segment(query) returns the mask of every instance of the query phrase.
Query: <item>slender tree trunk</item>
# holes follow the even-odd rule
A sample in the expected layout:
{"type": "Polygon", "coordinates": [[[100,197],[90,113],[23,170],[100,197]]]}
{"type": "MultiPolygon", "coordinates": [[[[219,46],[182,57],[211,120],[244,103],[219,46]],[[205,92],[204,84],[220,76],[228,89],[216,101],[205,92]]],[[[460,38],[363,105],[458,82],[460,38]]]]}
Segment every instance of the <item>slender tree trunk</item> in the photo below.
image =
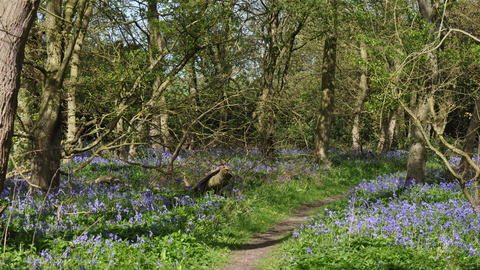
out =
{"type": "Polygon", "coordinates": [[[320,96],[320,102],[315,133],[315,143],[314,154],[317,162],[328,165],[329,161],[328,153],[329,147],[330,134],[334,108],[335,88],[336,51],[337,38],[335,32],[330,32],[327,36],[325,40],[322,73],[322,80],[320,96]]]}
{"type": "MultiPolygon", "coordinates": [[[[196,118],[199,114],[199,110],[200,102],[198,95],[198,87],[197,74],[195,66],[195,59],[192,59],[187,66],[187,78],[189,90],[189,94],[192,98],[192,108],[190,111],[192,118],[196,118]]],[[[193,124],[195,125],[189,127],[187,131],[189,133],[188,136],[189,137],[186,141],[185,145],[185,149],[189,150],[193,150],[195,147],[196,136],[197,138],[200,128],[202,127],[197,124],[193,124]]]]}
{"type": "Polygon", "coordinates": [[[165,95],[161,94],[155,104],[155,113],[153,113],[149,130],[149,135],[151,139],[152,143],[152,148],[159,152],[167,149],[174,150],[174,142],[173,138],[170,133],[169,124],[168,126],[169,119],[169,115],[167,109],[167,103],[165,95]]]}
{"type": "Polygon", "coordinates": [[[274,133],[275,117],[273,106],[275,88],[274,84],[275,72],[279,59],[280,49],[278,46],[278,37],[281,33],[281,29],[279,29],[279,22],[280,10],[277,9],[271,12],[267,15],[266,40],[266,44],[265,53],[263,58],[262,91],[257,107],[256,114],[258,117],[257,127],[259,139],[259,148],[263,156],[267,158],[272,156],[274,152],[273,137],[274,133]]]}
{"type": "Polygon", "coordinates": [[[257,129],[259,134],[259,148],[263,156],[267,158],[271,157],[274,152],[273,140],[275,120],[275,116],[273,108],[274,93],[275,91],[273,84],[273,80],[276,60],[278,56],[275,51],[278,48],[271,48],[267,56],[266,54],[265,65],[263,75],[263,87],[259,102],[257,107],[258,123],[257,129]]]}
{"type": "MultiPolygon", "coordinates": [[[[69,86],[67,89],[67,127],[66,144],[66,148],[72,148],[74,143],[75,143],[77,131],[77,106],[76,99],[77,93],[79,72],[80,58],[80,54],[83,42],[85,37],[85,33],[88,26],[89,20],[87,19],[82,22],[82,28],[79,34],[79,36],[74,46],[71,62],[70,71],[70,78],[68,82],[69,86]]],[[[89,5],[85,13],[85,17],[88,18],[90,17],[92,12],[93,6],[89,5]]],[[[68,150],[65,151],[68,153],[68,150]]]]}
{"type": "Polygon", "coordinates": [[[363,105],[367,96],[368,87],[367,82],[368,70],[366,66],[368,59],[366,44],[362,41],[360,41],[360,52],[361,58],[364,62],[364,64],[361,68],[361,73],[359,85],[359,90],[355,104],[354,110],[354,114],[352,126],[352,146],[354,150],[361,149],[361,134],[360,136],[361,126],[360,121],[363,105]]]}
{"type": "Polygon", "coordinates": [[[274,149],[273,138],[274,133],[275,117],[273,109],[273,94],[272,96],[273,89],[269,87],[264,88],[257,109],[259,113],[258,120],[259,144],[259,148],[263,156],[267,158],[271,157],[274,153],[274,149]]]}
{"type": "MultiPolygon", "coordinates": [[[[149,109],[152,114],[151,122],[149,126],[149,135],[151,139],[151,144],[152,148],[159,152],[163,151],[166,148],[173,149],[173,139],[170,134],[170,130],[168,125],[169,117],[167,109],[167,103],[165,95],[166,84],[160,75],[156,75],[152,87],[153,91],[151,99],[148,105],[149,109]]],[[[148,16],[147,20],[148,24],[148,29],[150,34],[149,39],[150,63],[154,64],[156,60],[163,52],[164,46],[160,31],[156,26],[159,16],[157,5],[157,1],[149,0],[148,3],[148,16]]]]}
{"type": "MultiPolygon", "coordinates": [[[[229,115],[228,110],[228,95],[226,89],[228,89],[232,71],[232,67],[226,60],[228,56],[227,55],[226,44],[222,43],[215,46],[214,57],[215,55],[215,82],[213,87],[216,92],[221,94],[222,103],[219,114],[218,121],[218,127],[215,138],[214,138],[220,145],[226,143],[224,139],[227,129],[226,127],[229,115]]],[[[226,32],[225,37],[230,33],[226,32]]]]}
{"type": "Polygon", "coordinates": [[[15,114],[17,107],[17,97],[20,86],[20,77],[24,55],[24,50],[28,35],[32,25],[40,1],[36,0],[20,1],[0,0],[0,117],[1,121],[0,128],[0,191],[3,190],[7,169],[13,132],[15,114]]]}

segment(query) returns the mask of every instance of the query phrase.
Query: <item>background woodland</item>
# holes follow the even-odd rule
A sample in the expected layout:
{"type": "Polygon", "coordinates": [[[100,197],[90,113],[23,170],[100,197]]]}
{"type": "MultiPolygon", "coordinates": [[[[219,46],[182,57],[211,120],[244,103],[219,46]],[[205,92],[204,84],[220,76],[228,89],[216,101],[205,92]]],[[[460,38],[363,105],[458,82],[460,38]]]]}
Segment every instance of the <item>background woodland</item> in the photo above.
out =
{"type": "Polygon", "coordinates": [[[192,1],[122,0],[115,1],[51,0],[41,2],[26,43],[8,176],[30,171],[29,185],[41,189],[59,187],[60,165],[76,155],[87,155],[86,164],[99,155],[127,160],[148,147],[158,152],[169,150],[173,155],[155,165],[135,164],[158,171],[167,178],[175,172],[173,161],[181,151],[222,148],[233,149],[259,149],[265,159],[274,157],[279,149],[312,149],[315,160],[329,167],[328,150],[334,148],[384,152],[394,149],[410,150],[406,179],[423,182],[429,148],[442,159],[452,153],[462,157],[461,166],[448,168],[455,179],[461,182],[474,176],[477,180],[480,171],[471,158],[477,146],[480,64],[480,3],[476,1],[430,1],[420,0],[376,1],[196,0],[192,1]]]}

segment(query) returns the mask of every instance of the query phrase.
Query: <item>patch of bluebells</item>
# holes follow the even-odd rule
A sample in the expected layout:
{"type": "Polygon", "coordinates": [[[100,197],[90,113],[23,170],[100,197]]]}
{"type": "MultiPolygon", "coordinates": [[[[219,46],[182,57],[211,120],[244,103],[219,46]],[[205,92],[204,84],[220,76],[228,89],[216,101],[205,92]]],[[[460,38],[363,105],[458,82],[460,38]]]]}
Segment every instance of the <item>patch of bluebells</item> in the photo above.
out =
{"type": "Polygon", "coordinates": [[[310,219],[308,224],[296,229],[293,234],[292,242],[297,242],[303,247],[307,246],[306,253],[311,254],[324,251],[312,249],[317,243],[330,239],[333,243],[356,236],[386,240],[392,245],[398,245],[425,251],[438,252],[442,253],[451,250],[459,250],[470,256],[480,256],[480,239],[478,235],[480,228],[480,217],[475,214],[470,204],[464,198],[457,183],[441,182],[436,184],[408,185],[406,189],[399,193],[399,187],[404,186],[405,175],[401,173],[383,175],[371,181],[365,180],[356,187],[351,189],[347,196],[349,200],[344,210],[337,212],[326,209],[315,218],[310,219]]]}
{"type": "MultiPolygon", "coordinates": [[[[448,161],[452,166],[456,166],[460,165],[461,157],[459,156],[451,156],[448,161]]],[[[477,164],[480,164],[480,156],[478,155],[473,155],[472,157],[472,161],[477,164]]]]}
{"type": "MultiPolygon", "coordinates": [[[[166,235],[172,232],[182,231],[186,234],[194,234],[197,223],[212,222],[215,216],[215,212],[219,209],[226,198],[221,196],[213,196],[199,201],[187,195],[173,197],[149,190],[139,191],[129,188],[125,188],[120,191],[118,187],[84,183],[80,180],[71,180],[67,183],[63,183],[58,191],[45,194],[40,192],[37,196],[28,193],[28,185],[22,179],[15,179],[7,185],[2,194],[9,205],[4,215],[0,216],[0,222],[6,224],[10,218],[10,230],[20,233],[26,237],[34,237],[38,239],[61,239],[66,235],[80,235],[69,242],[71,246],[81,246],[89,252],[96,250],[98,254],[92,257],[92,266],[102,256],[102,252],[111,252],[111,246],[115,243],[121,243],[137,248],[146,248],[147,243],[151,241],[150,237],[166,235]],[[123,237],[111,231],[124,231],[123,237]],[[137,236],[130,235],[138,230],[135,228],[141,228],[137,236]],[[192,216],[188,217],[184,212],[193,212],[192,216]],[[89,232],[96,233],[90,236],[89,232]]],[[[41,249],[38,256],[31,256],[27,261],[34,269],[43,265],[53,265],[61,267],[67,258],[71,259],[71,248],[67,246],[62,253],[58,255],[58,249],[50,248],[41,249]]]]}

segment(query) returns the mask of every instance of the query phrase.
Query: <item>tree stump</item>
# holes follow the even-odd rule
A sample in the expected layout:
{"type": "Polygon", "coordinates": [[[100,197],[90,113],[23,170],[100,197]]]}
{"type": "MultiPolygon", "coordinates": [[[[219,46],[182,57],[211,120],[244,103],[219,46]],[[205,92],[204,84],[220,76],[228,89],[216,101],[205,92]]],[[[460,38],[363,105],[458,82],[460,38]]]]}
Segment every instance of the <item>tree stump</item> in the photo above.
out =
{"type": "Polygon", "coordinates": [[[233,176],[230,171],[227,165],[224,163],[223,165],[211,172],[203,178],[195,185],[193,187],[189,184],[185,178],[184,181],[186,185],[190,192],[193,191],[203,194],[208,191],[213,190],[215,194],[219,194],[222,189],[229,184],[230,180],[233,176]]]}

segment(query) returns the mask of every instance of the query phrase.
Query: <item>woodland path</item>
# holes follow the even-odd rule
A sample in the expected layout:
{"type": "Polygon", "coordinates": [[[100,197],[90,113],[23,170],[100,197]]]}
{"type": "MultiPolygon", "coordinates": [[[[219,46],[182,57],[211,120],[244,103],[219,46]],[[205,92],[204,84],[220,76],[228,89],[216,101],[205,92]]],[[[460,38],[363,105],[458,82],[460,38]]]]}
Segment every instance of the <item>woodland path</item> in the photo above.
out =
{"type": "Polygon", "coordinates": [[[315,202],[303,205],[300,209],[296,211],[290,216],[282,220],[271,229],[269,231],[255,235],[250,243],[238,247],[230,256],[231,262],[225,264],[216,270],[258,270],[256,264],[266,258],[266,257],[275,245],[281,243],[289,237],[288,233],[305,222],[305,218],[313,214],[319,207],[332,202],[342,197],[342,196],[324,198],[315,202]]]}

